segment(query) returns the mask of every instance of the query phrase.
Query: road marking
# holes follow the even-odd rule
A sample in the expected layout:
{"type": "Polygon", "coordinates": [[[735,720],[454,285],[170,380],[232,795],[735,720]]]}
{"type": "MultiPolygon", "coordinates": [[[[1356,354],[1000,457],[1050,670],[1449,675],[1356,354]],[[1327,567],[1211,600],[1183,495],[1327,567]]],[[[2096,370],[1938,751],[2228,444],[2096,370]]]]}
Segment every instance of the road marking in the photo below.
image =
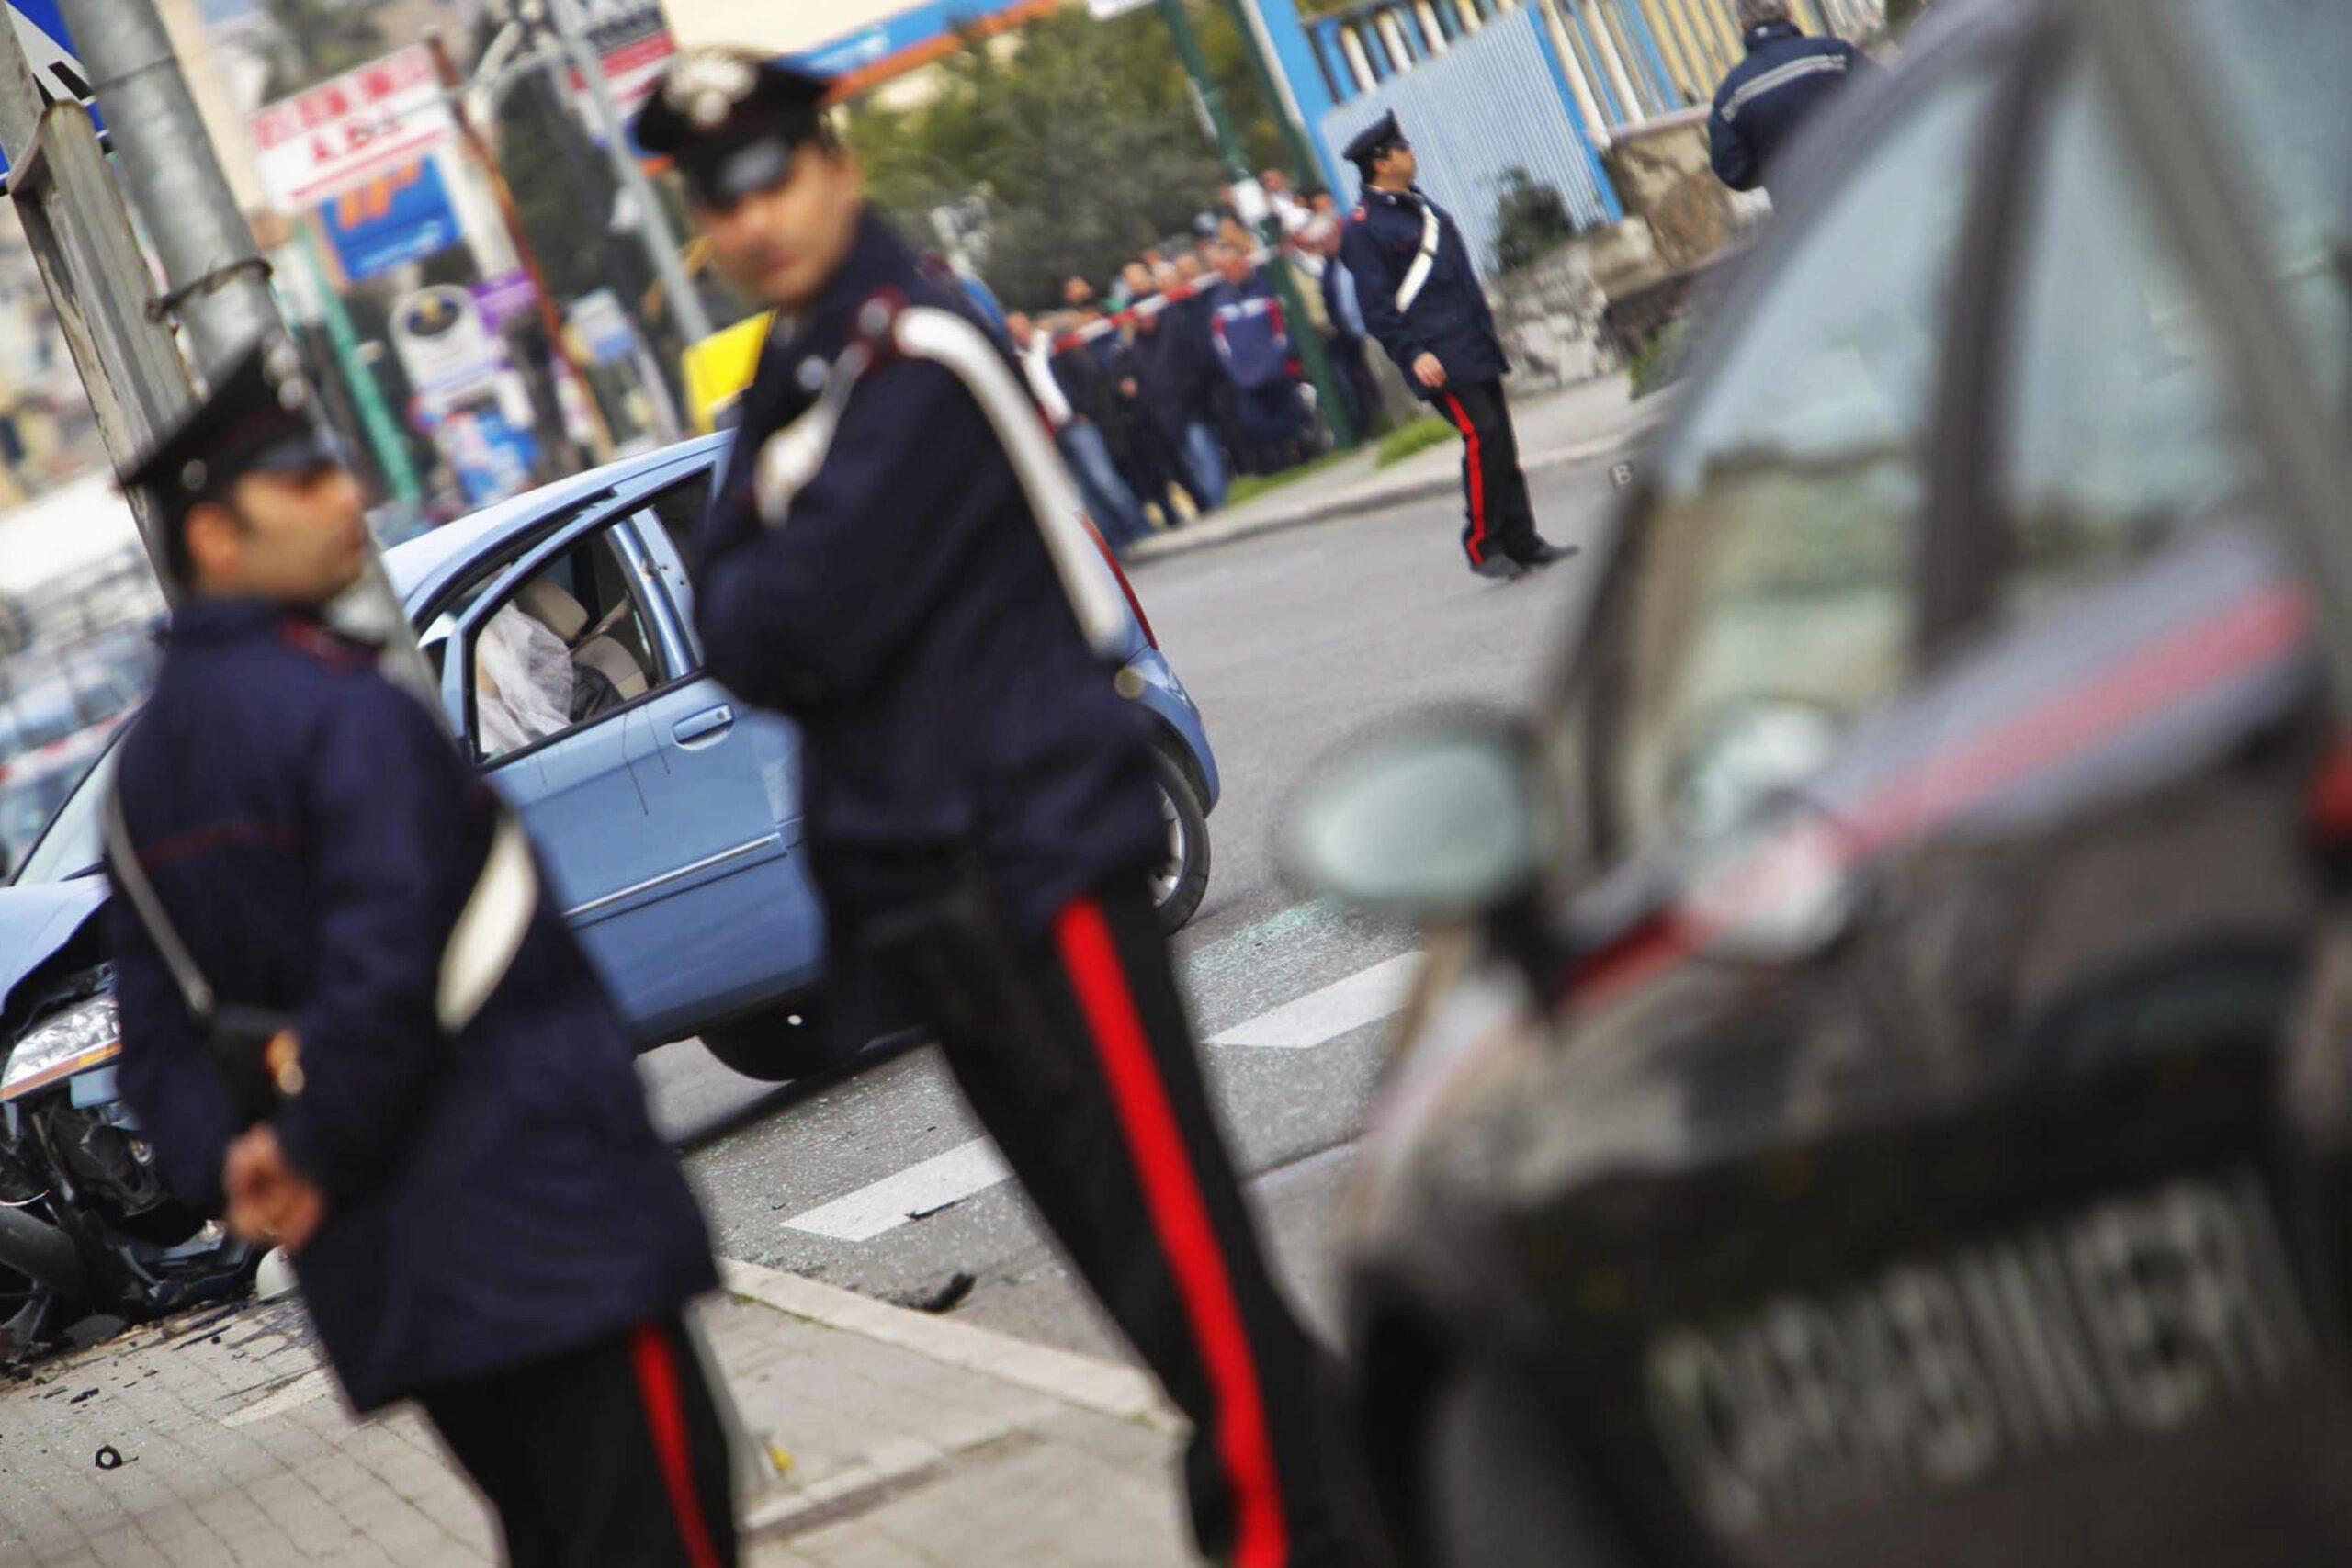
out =
{"type": "MultiPolygon", "coordinates": [[[[918,1218],[973,1197],[1009,1179],[1012,1173],[989,1139],[982,1136],[785,1221],[786,1228],[846,1242],[867,1242],[918,1218]]],[[[1404,1006],[1422,955],[1414,951],[1365,969],[1216,1035],[1206,1043],[1213,1046],[1285,1050],[1308,1050],[1395,1014],[1404,1006]]]]}
{"type": "Polygon", "coordinates": [[[1213,1046],[1291,1050],[1311,1049],[1390,1016],[1405,1006],[1422,955],[1414,951],[1363,971],[1212,1037],[1207,1043],[1213,1046]]]}
{"type": "Polygon", "coordinates": [[[959,1201],[1007,1179],[1012,1175],[991,1141],[982,1136],[786,1221],[787,1227],[849,1242],[867,1241],[922,1215],[959,1201]]]}

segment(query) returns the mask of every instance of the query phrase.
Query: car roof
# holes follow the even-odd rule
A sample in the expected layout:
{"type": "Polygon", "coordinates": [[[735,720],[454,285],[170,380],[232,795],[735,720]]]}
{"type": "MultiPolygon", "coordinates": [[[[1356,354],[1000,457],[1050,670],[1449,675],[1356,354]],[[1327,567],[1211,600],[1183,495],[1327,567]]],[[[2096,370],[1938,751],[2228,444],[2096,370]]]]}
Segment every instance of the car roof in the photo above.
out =
{"type": "Polygon", "coordinates": [[[571,476],[452,522],[385,552],[385,570],[402,603],[413,605],[436,592],[491,545],[526,530],[548,516],[607,492],[616,492],[669,469],[723,451],[731,437],[725,433],[681,443],[571,476]]]}

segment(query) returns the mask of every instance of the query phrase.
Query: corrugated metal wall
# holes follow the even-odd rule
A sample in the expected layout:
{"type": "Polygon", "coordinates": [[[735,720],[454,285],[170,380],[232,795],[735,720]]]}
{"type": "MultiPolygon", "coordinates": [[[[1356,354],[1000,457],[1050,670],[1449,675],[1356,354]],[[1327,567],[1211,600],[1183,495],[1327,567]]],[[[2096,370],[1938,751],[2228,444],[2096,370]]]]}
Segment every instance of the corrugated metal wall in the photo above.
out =
{"type": "MultiPolygon", "coordinates": [[[[1331,109],[1323,118],[1322,132],[1336,149],[1390,109],[1396,113],[1418,153],[1420,185],[1459,221],[1482,275],[1492,270],[1496,209],[1510,168],[1522,167],[1538,182],[1557,188],[1580,228],[1615,220],[1623,215],[1616,195],[1601,169],[1537,6],[1524,6],[1499,16],[1442,53],[1331,109]]],[[[1358,200],[1352,167],[1345,170],[1347,205],[1358,200]]]]}

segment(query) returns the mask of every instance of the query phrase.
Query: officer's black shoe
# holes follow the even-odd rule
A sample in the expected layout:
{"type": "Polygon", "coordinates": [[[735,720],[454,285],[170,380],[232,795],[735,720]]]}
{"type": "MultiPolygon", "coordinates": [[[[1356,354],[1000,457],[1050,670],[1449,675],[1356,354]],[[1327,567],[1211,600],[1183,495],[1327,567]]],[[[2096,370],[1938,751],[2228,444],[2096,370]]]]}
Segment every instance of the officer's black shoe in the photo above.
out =
{"type": "Polygon", "coordinates": [[[1579,552],[1579,547],[1573,545],[1562,546],[1554,544],[1538,537],[1528,547],[1516,554],[1514,558],[1522,567],[1538,568],[1577,556],[1579,552]]]}
{"type": "Polygon", "coordinates": [[[1526,574],[1529,569],[1506,555],[1496,554],[1472,566],[1473,573],[1480,577],[1503,581],[1513,581],[1526,574]]]}

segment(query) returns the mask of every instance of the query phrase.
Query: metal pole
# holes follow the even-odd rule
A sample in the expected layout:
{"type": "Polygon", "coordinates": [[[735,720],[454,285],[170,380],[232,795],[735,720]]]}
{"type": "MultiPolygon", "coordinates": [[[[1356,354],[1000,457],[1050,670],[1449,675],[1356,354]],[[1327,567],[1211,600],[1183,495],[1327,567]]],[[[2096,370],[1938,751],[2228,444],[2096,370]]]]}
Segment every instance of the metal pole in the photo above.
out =
{"type": "MultiPolygon", "coordinates": [[[[186,408],[191,396],[187,370],[169,330],[147,313],[153,283],[120,197],[107,172],[91,119],[77,103],[46,104],[13,27],[0,26],[0,143],[10,154],[9,194],[93,408],[103,444],[118,472],[128,468],[186,408]]],[[[170,587],[155,519],[144,497],[132,497],[131,509],[159,580],[170,587]]]]}
{"type": "MultiPolygon", "coordinates": [[[[1270,211],[1260,222],[1260,238],[1274,257],[1270,273],[1287,319],[1293,325],[1293,337],[1337,446],[1354,446],[1358,438],[1310,317],[1306,311],[1283,249],[1284,236],[1279,219],[1270,211]]],[[[1253,178],[1182,0],[1159,0],[1159,8],[1178,52],[1214,129],[1215,138],[1229,180],[1238,185],[1253,178]]]]}
{"type": "Polygon", "coordinates": [[[548,16],[582,82],[621,186],[636,206],[639,237],[662,283],[669,309],[683,341],[689,346],[711,335],[713,327],[682,261],[677,239],[651,181],[629,146],[627,127],[595,53],[589,46],[576,0],[547,0],[548,16]]]}
{"type": "MultiPolygon", "coordinates": [[[[152,0],[68,0],[66,18],[109,119],[116,166],[164,265],[171,293],[148,304],[144,262],[122,223],[129,261],[137,265],[142,314],[159,333],[164,316],[176,314],[208,380],[233,367],[256,341],[285,329],[248,224],[237,206],[152,0]]],[[[430,694],[432,674],[374,550],[368,550],[361,581],[336,606],[337,619],[384,639],[386,672],[430,694]]],[[[77,106],[58,105],[47,111],[42,135],[62,132],[53,151],[88,163],[58,162],[55,177],[61,191],[104,191],[88,204],[121,209],[86,117],[77,106]]],[[[175,349],[166,364],[152,350],[139,363],[83,368],[95,402],[105,394],[187,406],[187,370],[175,349]],[[163,381],[161,395],[146,382],[151,376],[163,381]]],[[[162,567],[163,552],[141,499],[134,498],[142,531],[167,597],[180,588],[162,567]]],[[[169,414],[148,421],[136,445],[115,455],[119,470],[172,421],[169,414]]],[[[97,259],[107,266],[121,265],[117,239],[101,233],[97,259]]],[[[68,294],[85,277],[97,282],[104,272],[86,266],[66,269],[68,294]]]]}
{"type": "Polygon", "coordinates": [[[208,382],[232,367],[257,340],[283,327],[264,261],[231,190],[153,0],[61,0],[61,8],[109,119],[116,164],[132,207],[142,215],[170,289],[160,308],[179,318],[198,372],[208,382]]]}
{"type": "Polygon", "coordinates": [[[466,148],[486,176],[516,257],[534,287],[541,326],[549,341],[549,348],[572,378],[591,422],[593,456],[597,463],[610,462],[615,452],[613,438],[595,395],[594,387],[571,349],[561,315],[535,248],[522,221],[511,189],[464,101],[463,82],[443,36],[435,31],[426,38],[466,148]]]}
{"type": "Polygon", "coordinates": [[[1324,184],[1323,167],[1311,144],[1294,99],[1271,56],[1263,21],[1257,9],[1257,0],[1226,0],[1258,84],[1272,110],[1292,165],[1291,179],[1301,187],[1324,184]]]}
{"type": "Polygon", "coordinates": [[[421,488],[404,434],[388,405],[373,370],[361,355],[359,338],[342,299],[328,276],[311,222],[297,222],[297,242],[304,264],[316,288],[325,330],[367,438],[394,497],[412,505],[421,498],[421,488]]]}

